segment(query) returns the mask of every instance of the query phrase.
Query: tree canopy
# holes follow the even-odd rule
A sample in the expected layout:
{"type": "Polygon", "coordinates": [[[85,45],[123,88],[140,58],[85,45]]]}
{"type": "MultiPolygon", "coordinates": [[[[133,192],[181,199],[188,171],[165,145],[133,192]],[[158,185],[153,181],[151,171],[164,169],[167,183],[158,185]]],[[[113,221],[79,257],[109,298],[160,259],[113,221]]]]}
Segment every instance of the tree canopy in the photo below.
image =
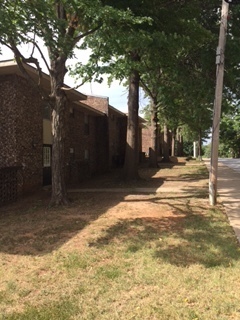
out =
{"type": "Polygon", "coordinates": [[[80,44],[84,43],[85,39],[98,30],[103,29],[108,32],[112,26],[118,24],[118,26],[127,29],[132,25],[141,23],[142,19],[136,18],[126,5],[118,9],[116,1],[108,2],[97,0],[68,0],[70,1],[62,0],[57,1],[49,0],[32,0],[28,1],[10,0],[3,0],[0,9],[0,16],[2,19],[0,23],[1,30],[0,43],[11,49],[14,53],[18,65],[24,75],[39,91],[44,98],[48,100],[52,108],[52,127],[53,141],[52,164],[52,204],[67,204],[67,197],[66,186],[64,176],[64,148],[65,126],[66,98],[64,87],[64,78],[67,71],[66,65],[67,59],[73,56],[75,48],[80,44]],[[24,63],[34,63],[39,72],[39,79],[41,79],[41,67],[35,51],[39,52],[46,65],[49,72],[51,85],[51,91],[50,96],[47,96],[40,84],[33,81],[24,67],[24,63]],[[28,43],[32,45],[32,51],[30,55],[26,57],[20,50],[19,45],[23,43],[28,43]],[[38,38],[42,39],[44,44],[48,48],[49,63],[44,55],[38,42],[38,38]]]}
{"type": "MultiPolygon", "coordinates": [[[[109,80],[116,79],[126,82],[129,88],[129,119],[128,128],[130,133],[127,145],[134,155],[125,161],[131,169],[128,173],[133,176],[137,174],[138,138],[138,114],[139,104],[138,97],[140,84],[152,100],[159,115],[173,127],[184,124],[194,133],[207,130],[211,121],[215,75],[215,51],[217,44],[219,25],[220,5],[218,0],[152,0],[130,1],[116,0],[31,0],[27,1],[13,0],[2,0],[0,10],[0,43],[11,49],[22,72],[52,106],[53,148],[53,185],[52,202],[56,204],[67,203],[66,188],[62,171],[63,165],[66,95],[64,89],[64,78],[67,71],[67,60],[77,54],[74,49],[92,49],[87,66],[79,62],[72,73],[82,78],[83,82],[92,79],[96,79],[101,82],[102,73],[108,74],[109,80]],[[39,84],[34,83],[24,67],[24,63],[33,63],[39,71],[39,79],[41,79],[41,68],[36,52],[40,54],[48,70],[51,81],[51,93],[48,97],[39,84]],[[26,57],[19,47],[23,43],[32,44],[32,53],[26,57]],[[48,50],[48,60],[44,55],[38,40],[41,39],[48,50]]],[[[229,24],[226,57],[226,79],[224,91],[224,99],[230,104],[240,99],[239,83],[240,75],[239,61],[240,53],[239,39],[240,33],[238,21],[240,17],[240,6],[232,6],[229,24]]]]}

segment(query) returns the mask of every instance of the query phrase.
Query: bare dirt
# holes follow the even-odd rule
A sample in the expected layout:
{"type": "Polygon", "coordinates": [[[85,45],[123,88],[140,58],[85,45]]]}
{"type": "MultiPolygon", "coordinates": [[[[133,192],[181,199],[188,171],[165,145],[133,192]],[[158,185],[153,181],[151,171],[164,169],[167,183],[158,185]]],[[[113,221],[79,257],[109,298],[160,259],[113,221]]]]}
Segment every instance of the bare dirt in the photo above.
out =
{"type": "Polygon", "coordinates": [[[84,182],[77,186],[80,192],[73,192],[69,193],[71,203],[68,207],[60,208],[49,208],[50,190],[46,189],[33,195],[28,196],[13,204],[0,208],[0,244],[1,252],[7,254],[9,262],[17,255],[41,256],[54,251],[61,247],[71,249],[87,245],[96,238],[101,230],[115,224],[117,220],[132,219],[143,219],[147,222],[159,223],[159,228],[167,228],[179,225],[179,221],[188,201],[194,201],[196,210],[202,206],[207,206],[207,174],[204,164],[192,161],[187,162],[183,158],[171,164],[161,164],[159,169],[151,169],[146,166],[140,169],[140,179],[133,182],[125,182],[121,179],[122,173],[120,169],[115,170],[107,175],[95,178],[88,182],[84,182]],[[134,188],[145,188],[144,192],[135,192],[134,188]],[[92,189],[92,192],[83,192],[85,188],[92,189]],[[97,192],[104,187],[105,192],[97,192]],[[121,191],[113,192],[117,188],[121,191]],[[132,192],[128,192],[131,187],[132,192]],[[149,188],[150,192],[145,189],[149,188]]]}

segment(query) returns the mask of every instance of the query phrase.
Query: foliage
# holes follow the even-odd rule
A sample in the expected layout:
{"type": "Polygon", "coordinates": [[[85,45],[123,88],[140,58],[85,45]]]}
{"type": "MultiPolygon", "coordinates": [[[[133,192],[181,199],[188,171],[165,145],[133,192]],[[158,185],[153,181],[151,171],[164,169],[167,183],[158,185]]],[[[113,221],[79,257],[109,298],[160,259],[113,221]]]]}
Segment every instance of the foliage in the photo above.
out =
{"type": "Polygon", "coordinates": [[[185,156],[193,156],[193,142],[191,141],[184,141],[183,144],[183,152],[185,156]]]}
{"type": "MultiPolygon", "coordinates": [[[[203,8],[196,2],[184,4],[186,5],[175,8],[176,13],[171,18],[171,26],[168,24],[164,25],[162,22],[170,12],[165,11],[165,17],[155,21],[161,29],[156,31],[152,36],[155,45],[149,48],[143,57],[143,63],[141,77],[141,83],[147,95],[150,96],[153,102],[158,107],[158,114],[160,125],[167,123],[168,127],[173,130],[180,126],[188,126],[191,132],[192,140],[196,140],[200,131],[203,136],[211,125],[211,110],[215,77],[214,55],[212,53],[214,49],[217,36],[208,26],[206,22],[207,17],[203,12],[203,8]]],[[[213,18],[217,19],[216,13],[213,18]]],[[[204,8],[206,9],[207,3],[204,8]]]]}
{"type": "Polygon", "coordinates": [[[208,145],[203,145],[203,149],[202,147],[203,153],[203,157],[207,158],[211,158],[211,144],[206,144],[208,145]]]}
{"type": "Polygon", "coordinates": [[[240,112],[239,105],[236,106],[231,108],[227,114],[223,113],[220,129],[220,143],[225,147],[223,148],[221,153],[219,149],[219,151],[223,156],[223,154],[226,156],[230,156],[234,158],[236,157],[240,157],[240,112]]]}
{"type": "MultiPolygon", "coordinates": [[[[146,93],[153,101],[159,112],[159,123],[166,123],[170,129],[174,129],[178,126],[185,126],[187,131],[191,132],[191,139],[204,136],[211,124],[215,77],[215,50],[218,38],[220,9],[218,0],[156,0],[152,1],[144,0],[139,1],[87,0],[33,0],[29,1],[11,0],[2,0],[0,11],[0,26],[1,30],[0,43],[4,44],[13,50],[18,64],[24,73],[23,62],[34,63],[38,70],[41,78],[41,69],[35,53],[39,51],[49,71],[52,86],[50,99],[56,118],[62,123],[64,116],[59,114],[56,101],[61,101],[63,107],[65,100],[65,94],[62,88],[68,59],[74,56],[76,47],[83,50],[91,48],[89,61],[86,66],[79,62],[71,73],[80,77],[83,82],[93,79],[102,82],[102,74],[108,74],[110,83],[114,78],[124,82],[134,70],[140,77],[141,83],[146,93]],[[29,57],[24,57],[18,48],[21,43],[31,43],[33,50],[29,57]],[[50,62],[49,66],[42,52],[37,38],[41,38],[48,49],[50,62]],[[62,98],[57,100],[57,95],[62,98]]],[[[232,6],[231,11],[232,17],[229,23],[226,56],[226,71],[223,106],[224,112],[228,114],[228,106],[240,99],[239,83],[240,75],[239,61],[240,53],[239,41],[240,37],[240,28],[238,22],[240,15],[240,6],[232,6]]],[[[233,123],[231,118],[223,121],[222,138],[225,144],[231,140],[231,148],[236,153],[238,139],[227,139],[239,131],[233,123]]],[[[55,132],[61,142],[58,130],[61,125],[57,125],[55,132]]],[[[56,159],[61,159],[60,153],[64,151],[59,150],[56,159]]],[[[60,170],[54,177],[61,176],[60,170]]],[[[46,96],[42,89],[42,95],[46,96]]],[[[64,165],[60,164],[59,169],[64,165]]]]}
{"type": "MultiPolygon", "coordinates": [[[[143,79],[148,86],[146,93],[154,95],[158,104],[160,121],[164,122],[168,121],[170,129],[180,125],[184,128],[185,137],[189,141],[197,140],[199,134],[204,138],[208,135],[212,120],[212,112],[214,96],[215,74],[215,57],[214,53],[217,42],[219,28],[218,24],[219,18],[219,4],[216,2],[206,3],[202,3],[202,7],[197,9],[197,1],[194,2],[193,21],[190,14],[187,21],[191,27],[189,32],[185,23],[186,28],[184,34],[186,38],[182,37],[178,29],[177,37],[183,45],[182,46],[176,42],[176,48],[171,42],[171,38],[169,38],[169,44],[166,51],[162,50],[158,52],[159,60],[155,56],[152,62],[155,67],[149,68],[143,79]],[[191,42],[188,45],[188,38],[191,42]],[[164,52],[167,53],[164,58],[164,52]],[[163,63],[167,61],[168,65],[163,63]],[[173,52],[176,53],[174,57],[173,52]]],[[[239,94],[238,90],[239,68],[237,67],[239,63],[239,38],[240,32],[238,24],[239,14],[239,6],[230,7],[231,20],[229,20],[229,26],[226,55],[226,65],[225,84],[223,100],[223,111],[228,112],[230,104],[236,101],[239,94]]],[[[232,141],[231,149],[236,149],[238,144],[235,130],[235,137],[232,141]]],[[[182,22],[185,16],[181,14],[182,22]]],[[[154,56],[152,51],[150,56],[154,56]]],[[[156,46],[154,50],[158,50],[156,46]]],[[[229,121],[229,126],[232,126],[229,121]]]]}
{"type": "MultiPolygon", "coordinates": [[[[64,0],[55,1],[51,0],[42,0],[20,1],[4,0],[3,5],[0,9],[0,15],[3,19],[0,23],[1,31],[0,42],[9,48],[13,51],[18,65],[25,77],[40,91],[41,95],[51,103],[52,109],[52,132],[53,136],[52,169],[52,205],[68,204],[65,180],[62,168],[65,166],[64,161],[64,143],[66,119],[65,115],[66,109],[66,97],[64,85],[64,78],[67,71],[66,66],[67,59],[71,58],[74,53],[74,49],[79,47],[78,42],[84,48],[86,48],[85,39],[100,29],[103,35],[111,32],[113,27],[120,37],[123,31],[135,29],[140,25],[149,19],[136,17],[126,5],[120,8],[116,8],[116,1],[111,1],[107,2],[98,0],[83,0],[79,1],[73,0],[68,1],[64,0]],[[34,55],[37,50],[39,52],[49,72],[51,87],[51,92],[49,98],[41,86],[34,82],[24,68],[24,63],[34,63],[39,73],[39,84],[41,77],[41,69],[38,58],[34,55]],[[29,57],[24,56],[20,51],[19,46],[22,43],[28,43],[32,45],[32,51],[29,57]],[[42,39],[45,46],[47,47],[49,56],[49,63],[44,55],[38,42],[38,38],[42,39]]],[[[115,42],[116,47],[126,49],[126,44],[122,35],[122,44],[115,42]]],[[[96,52],[101,45],[97,35],[95,44],[96,52]]],[[[77,71],[82,75],[81,71],[86,72],[81,66],[77,71]]],[[[91,74],[87,74],[87,79],[92,78],[92,71],[91,74]]],[[[100,59],[98,54],[96,60],[94,57],[94,61],[100,59]]],[[[129,32],[129,36],[133,33],[129,32]]],[[[132,40],[134,43],[134,36],[132,40]]]]}

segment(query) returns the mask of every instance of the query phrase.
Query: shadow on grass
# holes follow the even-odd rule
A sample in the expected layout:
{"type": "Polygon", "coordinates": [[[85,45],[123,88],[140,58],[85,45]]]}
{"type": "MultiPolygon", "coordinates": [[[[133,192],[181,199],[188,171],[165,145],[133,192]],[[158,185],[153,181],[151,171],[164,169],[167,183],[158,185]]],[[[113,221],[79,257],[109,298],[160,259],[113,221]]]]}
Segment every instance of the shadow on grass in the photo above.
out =
{"type": "Polygon", "coordinates": [[[174,234],[168,246],[160,245],[156,250],[154,254],[155,257],[171,263],[178,266],[188,266],[192,264],[201,264],[207,267],[225,266],[226,267],[231,266],[232,262],[239,259],[239,248],[232,230],[227,223],[222,223],[220,224],[211,217],[190,215],[186,219],[184,229],[180,232],[174,234]]]}
{"type": "MultiPolygon", "coordinates": [[[[127,193],[111,193],[111,197],[108,193],[98,193],[97,191],[92,193],[78,193],[71,195],[72,203],[69,207],[53,208],[47,209],[50,198],[50,190],[46,190],[26,197],[14,204],[5,206],[0,208],[0,252],[11,254],[26,255],[43,255],[57,249],[95,220],[109,209],[115,206],[124,199],[127,193]]],[[[95,188],[109,187],[110,192],[113,187],[121,187],[134,186],[138,183],[137,187],[146,186],[147,183],[154,188],[158,188],[164,180],[152,178],[159,169],[157,169],[145,170],[144,178],[137,181],[128,182],[125,185],[122,180],[122,170],[115,170],[106,175],[100,176],[83,183],[84,188],[95,188]]]]}
{"type": "Polygon", "coordinates": [[[239,254],[240,250],[232,230],[228,224],[225,218],[220,211],[209,210],[203,214],[193,214],[194,208],[190,206],[188,211],[185,215],[176,208],[178,215],[160,218],[142,218],[122,220],[107,230],[104,236],[89,244],[100,249],[105,246],[114,246],[117,242],[117,246],[128,252],[134,253],[142,250],[143,254],[151,254],[153,258],[162,261],[181,267],[186,267],[195,264],[200,264],[208,268],[220,266],[228,267],[235,261],[239,260],[239,254]]]}
{"type": "MultiPolygon", "coordinates": [[[[22,255],[43,255],[56,250],[63,245],[109,209],[126,200],[127,193],[83,193],[72,196],[74,201],[69,207],[46,210],[50,194],[45,192],[43,196],[30,197],[19,203],[1,208],[0,217],[0,252],[4,253],[22,255]]],[[[178,214],[185,214],[184,207],[175,203],[171,205],[172,212],[176,217],[161,219],[149,218],[137,220],[130,220],[130,224],[137,223],[139,229],[144,229],[139,234],[137,231],[137,238],[133,240],[139,245],[138,235],[142,247],[144,238],[148,242],[151,237],[161,237],[161,234],[169,230],[169,232],[175,232],[183,220],[178,214]],[[159,227],[164,225],[164,228],[159,227]]],[[[162,180],[153,178],[158,169],[147,170],[146,177],[150,178],[150,186],[154,180],[158,187],[162,180]]],[[[176,199],[176,195],[167,197],[154,197],[150,198],[149,202],[156,202],[160,199],[163,204],[169,205],[168,200],[176,199]]],[[[114,229],[107,230],[111,239],[119,229],[125,228],[125,221],[114,229]]],[[[160,256],[162,251],[162,258],[164,258],[164,247],[160,251],[156,250],[155,257],[160,256]]],[[[178,194],[178,199],[191,196],[178,194]]],[[[96,181],[101,185],[102,178],[96,181]]],[[[108,184],[110,180],[108,178],[104,181],[108,184]]],[[[94,180],[91,182],[95,188],[94,180]]],[[[192,196],[196,198],[197,192],[192,196]]],[[[203,197],[200,191],[199,197],[203,197]]]]}
{"type": "Polygon", "coordinates": [[[146,187],[159,188],[163,183],[165,179],[161,177],[156,176],[160,169],[158,168],[152,168],[146,167],[140,167],[138,171],[139,173],[139,179],[131,179],[129,180],[124,178],[124,172],[123,168],[116,168],[102,175],[99,175],[90,180],[79,183],[71,187],[82,189],[86,189],[91,188],[95,189],[100,188],[125,188],[146,187]]]}
{"type": "MultiPolygon", "coordinates": [[[[92,222],[97,219],[109,209],[115,206],[122,201],[127,194],[125,193],[110,193],[98,193],[97,191],[92,193],[81,193],[71,194],[72,202],[69,207],[51,208],[47,208],[50,198],[50,191],[48,190],[27,197],[16,203],[9,205],[0,208],[0,252],[4,253],[22,255],[43,255],[56,250],[63,245],[92,222]]],[[[111,186],[118,183],[119,170],[113,176],[109,175],[107,178],[101,177],[94,179],[89,183],[94,187],[111,184],[111,186]]],[[[147,171],[147,175],[151,181],[151,176],[155,174],[156,170],[147,171]]],[[[161,186],[162,180],[155,180],[156,186],[161,186]]],[[[145,179],[139,183],[146,184],[145,179]]]]}
{"type": "Polygon", "coordinates": [[[180,166],[184,166],[187,164],[185,163],[177,163],[173,162],[169,161],[171,162],[165,162],[163,161],[161,162],[162,161],[158,162],[159,169],[160,168],[171,168],[180,166]]]}
{"type": "Polygon", "coordinates": [[[205,166],[200,167],[195,173],[188,173],[182,174],[178,177],[181,178],[178,180],[190,180],[207,179],[209,177],[209,173],[205,166]]]}
{"type": "Polygon", "coordinates": [[[158,164],[160,167],[165,166],[169,168],[170,167],[177,166],[175,165],[180,166],[185,166],[186,164],[187,159],[186,158],[182,158],[180,162],[179,160],[180,158],[174,156],[170,156],[169,159],[170,160],[165,160],[164,157],[161,157],[161,159],[159,159],[158,164]]]}
{"type": "Polygon", "coordinates": [[[110,208],[119,203],[126,194],[112,194],[110,198],[108,194],[84,193],[71,195],[72,199],[72,203],[69,207],[51,208],[47,208],[51,196],[46,194],[42,197],[41,195],[35,195],[27,198],[15,204],[3,207],[0,213],[0,252],[4,253],[22,255],[43,255],[56,250],[72,238],[78,233],[104,213],[110,208]]]}

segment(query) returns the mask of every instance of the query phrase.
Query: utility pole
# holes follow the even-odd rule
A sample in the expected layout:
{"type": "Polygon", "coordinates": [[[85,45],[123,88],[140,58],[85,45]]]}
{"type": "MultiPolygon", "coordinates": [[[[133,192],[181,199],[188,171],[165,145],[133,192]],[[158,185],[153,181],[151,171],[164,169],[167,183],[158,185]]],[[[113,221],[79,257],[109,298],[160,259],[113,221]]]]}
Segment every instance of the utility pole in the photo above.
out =
{"type": "MultiPolygon", "coordinates": [[[[209,178],[209,199],[210,205],[215,205],[217,201],[217,185],[218,163],[218,158],[219,136],[219,132],[221,112],[222,99],[223,87],[224,67],[225,49],[226,42],[227,24],[228,15],[229,3],[224,0],[222,0],[221,19],[220,30],[219,35],[219,39],[216,56],[216,82],[215,95],[214,106],[213,123],[212,130],[211,153],[211,158],[209,178]]],[[[235,0],[227,0],[231,2],[235,0]]]]}

